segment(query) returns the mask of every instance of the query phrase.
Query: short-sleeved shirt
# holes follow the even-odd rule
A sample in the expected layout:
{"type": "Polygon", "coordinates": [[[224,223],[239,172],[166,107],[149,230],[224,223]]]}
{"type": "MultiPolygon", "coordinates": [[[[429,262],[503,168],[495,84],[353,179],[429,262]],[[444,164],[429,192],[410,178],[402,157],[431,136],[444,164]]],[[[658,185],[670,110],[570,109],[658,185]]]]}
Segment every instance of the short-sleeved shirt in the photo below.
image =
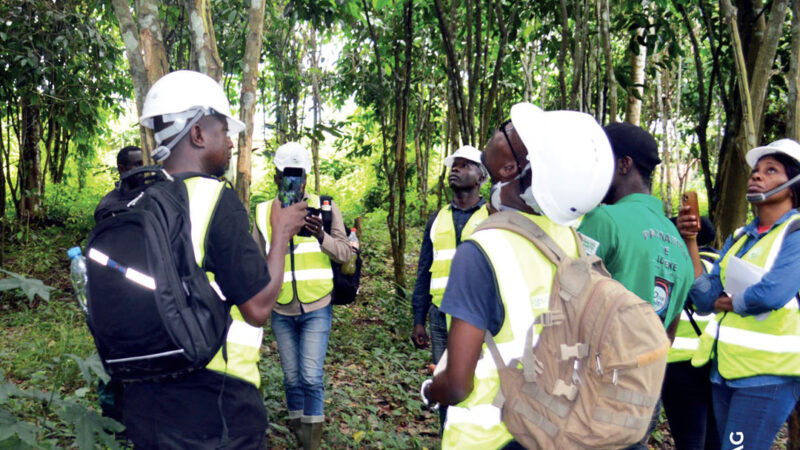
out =
{"type": "MultiPolygon", "coordinates": [[[[227,426],[231,436],[262,432],[267,428],[266,412],[261,394],[253,384],[208,370],[199,370],[174,380],[148,383],[130,383],[126,385],[124,396],[124,409],[125,421],[134,420],[138,417],[150,421],[155,419],[193,436],[220,436],[222,432],[222,422],[217,399],[222,391],[222,408],[227,426]]],[[[206,269],[215,274],[215,279],[230,305],[241,305],[250,299],[269,283],[270,277],[266,264],[256,244],[250,236],[248,214],[235,192],[226,187],[222,193],[209,228],[206,256],[206,269]]]]}
{"type": "Polygon", "coordinates": [[[600,205],[584,216],[578,229],[583,240],[585,250],[600,257],[613,278],[644,300],[650,303],[667,327],[680,314],[694,278],[693,267],[687,248],[677,229],[664,214],[660,200],[647,194],[635,193],[624,197],[612,205],[600,205]]]}
{"type": "Polygon", "coordinates": [[[464,321],[480,329],[490,331],[494,336],[499,332],[505,319],[503,307],[493,270],[487,257],[476,243],[468,240],[459,245],[452,261],[450,273],[440,310],[453,317],[464,321]]]}

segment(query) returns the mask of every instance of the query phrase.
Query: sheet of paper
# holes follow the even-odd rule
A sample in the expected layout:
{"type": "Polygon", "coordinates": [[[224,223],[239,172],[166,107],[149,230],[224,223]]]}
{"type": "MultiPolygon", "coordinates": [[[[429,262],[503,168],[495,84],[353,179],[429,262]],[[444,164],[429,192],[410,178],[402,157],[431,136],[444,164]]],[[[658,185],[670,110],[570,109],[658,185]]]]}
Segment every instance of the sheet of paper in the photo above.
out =
{"type": "Polygon", "coordinates": [[[731,257],[728,262],[726,274],[726,282],[725,291],[733,297],[742,296],[748,287],[760,281],[765,273],[764,269],[753,264],[736,257],[731,257]]]}

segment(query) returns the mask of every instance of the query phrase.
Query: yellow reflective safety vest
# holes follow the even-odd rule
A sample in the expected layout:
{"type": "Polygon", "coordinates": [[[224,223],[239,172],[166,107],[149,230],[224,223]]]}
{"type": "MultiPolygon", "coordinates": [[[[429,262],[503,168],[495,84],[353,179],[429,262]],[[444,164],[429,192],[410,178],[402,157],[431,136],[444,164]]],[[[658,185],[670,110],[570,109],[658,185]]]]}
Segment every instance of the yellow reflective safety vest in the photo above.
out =
{"type": "MultiPolygon", "coordinates": [[[[320,244],[316,237],[293,236],[289,249],[285,257],[285,266],[282,287],[277,302],[281,304],[290,304],[295,294],[301,303],[312,303],[330,294],[333,289],[333,273],[330,258],[323,252],[320,244]]],[[[269,254],[270,238],[270,217],[273,200],[257,204],[256,211],[256,224],[265,241],[265,253],[269,254]]],[[[306,200],[310,207],[320,208],[320,197],[309,193],[306,200]]]]}
{"type": "MultiPolygon", "coordinates": [[[[475,232],[468,239],[478,244],[488,259],[493,271],[504,310],[504,322],[494,339],[506,364],[512,359],[522,357],[526,334],[532,325],[536,316],[548,310],[550,294],[556,268],[529,240],[515,233],[500,229],[488,229],[475,232]]],[[[448,407],[442,443],[442,449],[488,449],[501,448],[513,439],[502,420],[501,409],[492,404],[500,388],[500,381],[493,357],[484,342],[481,356],[476,365],[472,393],[459,404],[448,407]]],[[[541,227],[569,256],[577,257],[579,244],[570,228],[555,224],[545,217],[525,214],[531,220],[541,227]]],[[[535,325],[535,340],[541,332],[541,325],[535,325]]]]}
{"type": "MultiPolygon", "coordinates": [[[[432,302],[436,307],[440,307],[449,276],[452,259],[456,250],[456,238],[455,227],[452,216],[452,205],[448,205],[440,210],[431,227],[430,236],[433,248],[433,258],[430,270],[431,274],[430,291],[432,302]]],[[[474,212],[465,225],[461,233],[461,241],[469,237],[479,224],[488,217],[488,206],[484,204],[474,212]]]]}
{"type": "MultiPolygon", "coordinates": [[[[674,341],[667,355],[667,363],[687,361],[691,360],[695,352],[699,348],[700,339],[691,323],[688,312],[684,309],[681,313],[674,341]]],[[[713,262],[719,258],[718,254],[711,252],[700,252],[701,260],[704,269],[704,273],[709,273],[713,265],[713,262]]],[[[708,323],[713,317],[712,313],[701,315],[696,312],[692,312],[691,317],[701,331],[706,327],[708,323]]]]}
{"type": "MultiPolygon", "coordinates": [[[[720,375],[727,379],[735,379],[761,375],[800,376],[800,312],[798,308],[797,299],[793,296],[782,308],[755,315],[742,316],[734,312],[726,312],[718,315],[706,327],[701,338],[700,346],[691,363],[697,367],[701,366],[713,357],[712,352],[716,347],[716,356],[720,375]]],[[[769,271],[778,255],[790,223],[800,219],[799,214],[793,216],[767,233],[749,250],[740,259],[769,271]]],[[[735,256],[745,243],[749,236],[744,235],[735,242],[720,262],[720,277],[723,287],[726,285],[726,270],[731,256],[735,256]]]]}
{"type": "MultiPolygon", "coordinates": [[[[263,336],[263,330],[259,327],[253,327],[244,320],[238,308],[233,304],[230,309],[232,321],[226,336],[227,363],[223,357],[222,347],[207,365],[207,369],[227,375],[236,377],[260,387],[260,377],[257,365],[260,355],[260,348],[263,336]]],[[[206,247],[206,240],[212,218],[226,183],[213,178],[199,176],[190,178],[184,180],[188,194],[192,240],[195,258],[199,267],[203,267],[206,247]]],[[[215,281],[215,275],[211,272],[206,272],[209,280],[215,291],[224,299],[223,295],[215,281]]]]}

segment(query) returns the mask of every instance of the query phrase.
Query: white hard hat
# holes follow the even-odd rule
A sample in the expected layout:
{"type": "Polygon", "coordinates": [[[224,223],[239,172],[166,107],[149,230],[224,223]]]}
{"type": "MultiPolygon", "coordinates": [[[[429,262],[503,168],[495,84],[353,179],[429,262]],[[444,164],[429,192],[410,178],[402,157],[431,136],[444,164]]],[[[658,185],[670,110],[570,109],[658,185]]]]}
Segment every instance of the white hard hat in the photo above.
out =
{"type": "Polygon", "coordinates": [[[519,103],[511,107],[510,115],[514,127],[528,151],[528,158],[531,164],[532,177],[531,184],[533,196],[545,215],[558,224],[569,225],[598,205],[607,192],[613,176],[614,160],[612,149],[602,128],[591,115],[575,111],[555,111],[545,112],[531,103],[519,103]]]}
{"type": "Polygon", "coordinates": [[[245,124],[232,116],[228,99],[223,90],[222,86],[212,78],[199,72],[186,70],[179,70],[167,74],[155,82],[147,93],[139,122],[143,126],[154,129],[154,117],[164,116],[164,122],[173,122],[173,131],[161,135],[161,139],[156,139],[157,143],[177,134],[182,130],[187,120],[195,116],[198,111],[203,111],[203,115],[214,113],[222,115],[227,118],[229,134],[237,134],[245,130],[245,124]]]}
{"type": "Polygon", "coordinates": [[[476,148],[472,146],[468,145],[464,145],[456,150],[452,155],[448,156],[444,159],[444,163],[447,168],[451,168],[455,158],[463,158],[478,164],[482,164],[481,159],[481,152],[476,148]]]}
{"type": "Polygon", "coordinates": [[[274,161],[275,165],[278,170],[282,171],[286,168],[300,168],[304,170],[305,174],[309,174],[311,170],[311,161],[309,151],[303,146],[296,142],[288,142],[278,147],[275,154],[274,161]]]}
{"type": "Polygon", "coordinates": [[[753,169],[760,158],[766,155],[778,153],[784,154],[792,158],[800,164],[800,144],[793,139],[785,138],[772,142],[767,145],[754,148],[748,151],[746,155],[746,161],[753,169]]]}
{"type": "Polygon", "coordinates": [[[479,167],[484,178],[488,180],[488,171],[481,161],[482,152],[473,146],[465,145],[456,150],[453,154],[448,156],[444,159],[444,163],[447,168],[451,170],[452,165],[456,158],[462,158],[476,163],[479,167]]]}

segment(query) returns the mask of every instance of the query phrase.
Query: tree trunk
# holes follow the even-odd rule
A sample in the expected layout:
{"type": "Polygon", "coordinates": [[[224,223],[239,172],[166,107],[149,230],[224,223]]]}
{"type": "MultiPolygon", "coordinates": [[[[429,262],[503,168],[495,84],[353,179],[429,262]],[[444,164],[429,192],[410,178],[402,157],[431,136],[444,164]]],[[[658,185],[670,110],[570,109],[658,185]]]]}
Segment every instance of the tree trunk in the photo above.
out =
{"type": "Polygon", "coordinates": [[[29,98],[22,98],[21,139],[18,177],[20,178],[20,207],[18,211],[21,217],[34,217],[39,214],[41,199],[39,195],[41,179],[40,168],[40,151],[39,142],[41,135],[41,125],[39,115],[40,109],[38,105],[31,105],[29,98]]]}
{"type": "MultiPolygon", "coordinates": [[[[193,48],[194,61],[197,71],[208,75],[218,82],[222,79],[222,63],[218,53],[211,13],[211,7],[208,0],[185,0],[184,4],[188,13],[190,37],[193,48]]],[[[264,5],[255,5],[251,2],[248,12],[248,25],[251,21],[249,17],[253,8],[263,9],[264,5]]],[[[260,19],[263,26],[263,13],[260,19]]],[[[261,42],[256,43],[260,48],[261,42]]]]}
{"type": "MultiPolygon", "coordinates": [[[[787,81],[788,89],[787,137],[800,141],[800,101],[798,101],[798,87],[800,87],[800,1],[793,1],[792,6],[791,39],[790,73],[787,81]]],[[[798,445],[800,448],[800,439],[798,439],[798,445]]]]}
{"type": "Polygon", "coordinates": [[[440,0],[434,0],[434,4],[438,27],[441,35],[447,60],[447,72],[458,120],[462,143],[472,143],[470,139],[474,132],[473,120],[467,116],[467,106],[463,94],[463,83],[461,77],[461,69],[456,54],[449,26],[445,19],[440,0]]]}
{"type": "Polygon", "coordinates": [[[3,121],[0,119],[0,267],[3,267],[4,259],[5,226],[6,202],[6,186],[5,171],[3,170],[4,164],[4,158],[6,151],[3,139],[3,121]]]}
{"type": "Polygon", "coordinates": [[[125,46],[135,97],[137,112],[141,115],[143,105],[146,94],[149,88],[149,84],[143,58],[140,52],[140,47],[138,37],[139,34],[131,12],[130,5],[128,0],[112,0],[112,2],[119,25],[120,32],[122,40],[125,46]]]}
{"type": "Polygon", "coordinates": [[[646,63],[647,55],[647,46],[643,45],[645,37],[645,28],[637,28],[633,36],[634,42],[633,46],[638,49],[638,52],[631,51],[631,77],[632,85],[627,95],[626,112],[625,121],[636,125],[640,125],[640,121],[642,102],[644,92],[646,63]]]}
{"type": "MultiPolygon", "coordinates": [[[[139,34],[131,12],[129,0],[111,0],[119,23],[119,27],[122,40],[125,45],[127,58],[129,63],[129,69],[134,90],[138,116],[141,116],[144,100],[150,85],[138,38],[139,34]]],[[[145,160],[150,161],[150,155],[155,146],[152,131],[140,125],[140,144],[145,160]]]]}
{"type": "Polygon", "coordinates": [[[577,32],[573,54],[572,78],[569,99],[570,109],[578,111],[583,111],[583,106],[581,101],[582,97],[580,88],[585,75],[584,70],[584,62],[586,58],[586,50],[588,27],[588,21],[586,15],[586,5],[585,0],[578,0],[575,4],[576,10],[574,16],[576,22],[577,32]]]}
{"type": "MultiPolygon", "coordinates": [[[[404,54],[402,71],[396,79],[395,101],[395,153],[396,187],[397,215],[396,224],[394,224],[395,232],[392,241],[397,245],[393,245],[393,259],[396,284],[401,288],[398,293],[401,297],[405,295],[405,255],[406,233],[406,138],[408,126],[408,113],[413,41],[413,0],[409,0],[405,6],[404,16],[404,54]]],[[[396,52],[396,69],[400,68],[399,48],[396,52]]]]}
{"type": "Polygon", "coordinates": [[[600,0],[598,7],[600,10],[600,35],[602,42],[606,68],[606,80],[608,107],[608,122],[612,123],[617,121],[618,113],[618,103],[616,81],[614,72],[613,57],[610,35],[610,13],[609,0],[600,0]]]}
{"type": "Polygon", "coordinates": [[[312,23],[310,36],[311,44],[311,59],[312,65],[311,70],[312,92],[313,127],[312,134],[312,149],[313,168],[315,180],[315,192],[319,195],[321,190],[320,181],[320,172],[318,127],[320,120],[320,116],[321,102],[319,84],[319,71],[320,73],[319,60],[320,56],[318,52],[316,30],[312,23]]]}
{"type": "Polygon", "coordinates": [[[752,104],[754,135],[756,139],[754,146],[759,144],[763,131],[764,116],[766,108],[769,83],[772,76],[775,58],[779,41],[781,37],[788,6],[787,0],[774,0],[771,7],[765,35],[756,55],[756,60],[751,70],[750,87],[751,100],[752,104]]]}
{"type": "MultiPolygon", "coordinates": [[[[502,6],[499,1],[496,5],[496,15],[500,34],[498,46],[498,52],[494,67],[490,89],[486,102],[483,115],[483,120],[478,142],[484,143],[488,138],[489,130],[494,117],[495,105],[499,103],[496,100],[498,96],[499,88],[500,76],[502,72],[503,61],[505,56],[505,49],[507,45],[509,35],[509,31],[504,20],[502,12],[502,6]]],[[[516,3],[511,5],[512,11],[509,17],[508,25],[512,26],[515,25],[518,8],[516,3]]]]}
{"type": "Polygon", "coordinates": [[[744,53],[744,48],[740,36],[738,24],[736,18],[736,9],[731,5],[730,0],[720,0],[721,8],[721,13],[724,17],[724,21],[729,25],[731,33],[731,44],[736,70],[736,77],[740,103],[742,110],[742,120],[744,127],[744,145],[739,150],[743,159],[744,153],[747,149],[755,147],[757,142],[752,103],[752,97],[750,93],[749,76],[744,53]]]}
{"type": "Polygon", "coordinates": [[[669,130],[669,125],[670,120],[669,113],[669,109],[665,103],[665,97],[669,96],[669,77],[668,72],[665,77],[660,70],[656,74],[657,101],[662,129],[662,161],[660,169],[662,174],[662,201],[667,218],[672,216],[672,209],[671,170],[669,130]]]}
{"type": "MultiPolygon", "coordinates": [[[[162,35],[157,2],[153,0],[136,0],[137,8],[137,16],[139,27],[139,52],[142,56],[143,67],[147,76],[148,88],[170,70],[162,35]]],[[[153,164],[150,154],[155,147],[155,143],[152,138],[152,134],[149,130],[140,133],[142,140],[143,156],[145,164],[153,164]]]]}
{"type": "Polygon", "coordinates": [[[735,130],[735,138],[724,143],[720,153],[720,169],[717,175],[718,182],[715,191],[719,197],[715,210],[715,223],[718,227],[718,242],[724,239],[746,220],[748,205],[744,198],[749,172],[744,158],[746,151],[756,146],[760,141],[763,128],[763,113],[776,50],[780,31],[785,19],[786,7],[786,0],[778,0],[772,3],[769,22],[763,32],[752,33],[753,24],[756,20],[763,21],[763,17],[755,18],[750,15],[752,11],[745,9],[737,12],[728,0],[721,0],[721,11],[730,28],[735,62],[738,92],[737,113],[726,130],[735,130]],[[750,41],[743,41],[739,33],[744,29],[750,41]]]}
{"type": "Polygon", "coordinates": [[[260,58],[264,25],[265,5],[265,0],[251,0],[248,9],[248,19],[243,66],[239,116],[241,121],[245,123],[245,130],[240,135],[238,141],[238,151],[235,189],[246,210],[249,210],[250,187],[252,175],[252,163],[254,116],[257,96],[258,66],[260,58]]]}
{"type": "Polygon", "coordinates": [[[569,22],[567,8],[567,0],[559,0],[561,24],[561,39],[559,51],[557,59],[560,99],[560,109],[567,109],[567,104],[566,69],[565,63],[567,50],[567,46],[569,41],[569,22]]]}
{"type": "MultiPolygon", "coordinates": [[[[431,109],[434,103],[433,98],[433,92],[429,89],[427,101],[419,101],[417,114],[416,127],[414,137],[414,145],[416,158],[417,180],[420,205],[419,216],[424,221],[427,217],[427,203],[428,187],[427,183],[428,165],[428,153],[423,151],[423,139],[427,138],[431,134],[429,128],[431,109]]],[[[425,98],[421,92],[416,98],[425,98]]]]}

